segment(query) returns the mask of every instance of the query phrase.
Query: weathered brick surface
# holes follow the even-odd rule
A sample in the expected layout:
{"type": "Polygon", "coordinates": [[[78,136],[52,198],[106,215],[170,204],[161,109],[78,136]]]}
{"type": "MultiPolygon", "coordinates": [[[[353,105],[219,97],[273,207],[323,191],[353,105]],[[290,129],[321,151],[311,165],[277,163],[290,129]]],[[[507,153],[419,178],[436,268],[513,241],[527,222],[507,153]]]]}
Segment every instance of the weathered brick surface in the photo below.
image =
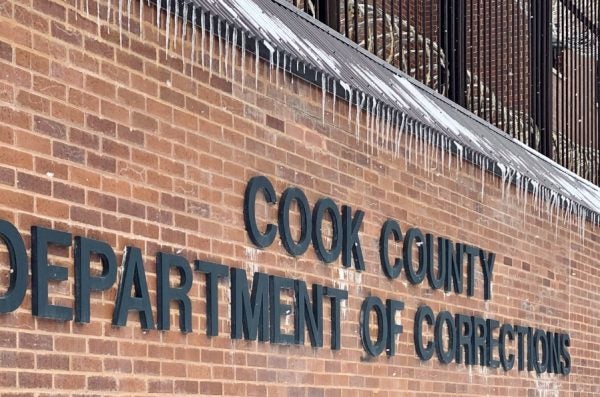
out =
{"type": "MultiPolygon", "coordinates": [[[[0,0],[0,218],[16,224],[30,247],[30,226],[40,225],[107,241],[115,251],[120,265],[125,245],[141,247],[155,316],[156,312],[155,255],[159,250],[245,269],[250,274],[255,270],[347,289],[350,297],[342,312],[342,349],[338,352],[306,346],[285,346],[231,340],[227,305],[229,289],[221,285],[220,336],[206,338],[204,277],[196,273],[190,295],[194,310],[191,334],[177,331],[178,315],[173,305],[170,332],[141,331],[137,315],[130,316],[127,327],[115,328],[111,323],[117,284],[105,292],[92,292],[90,324],[64,323],[32,317],[30,288],[20,309],[0,316],[0,396],[160,395],[357,396],[596,396],[600,394],[600,291],[600,243],[594,228],[581,239],[576,227],[546,216],[511,192],[504,200],[499,180],[487,174],[483,197],[480,170],[468,165],[442,169],[440,163],[425,167],[422,158],[406,162],[367,146],[364,125],[358,142],[345,102],[338,99],[334,123],[329,95],[325,120],[321,120],[321,94],[317,87],[271,72],[267,63],[261,63],[257,85],[253,59],[247,54],[245,84],[242,88],[239,50],[235,82],[219,73],[218,57],[214,54],[212,74],[201,65],[199,52],[192,71],[189,58],[191,29],[188,25],[185,60],[181,60],[181,40],[165,55],[164,14],[160,33],[154,26],[155,7],[144,7],[143,36],[139,36],[138,1],[133,1],[132,34],[124,27],[121,47],[114,0],[110,25],[106,21],[107,2],[101,1],[98,27],[95,1],[89,1],[89,17],[83,1],[46,0],[30,2],[0,0]],[[422,364],[414,353],[412,328],[415,311],[423,303],[438,313],[441,309],[571,334],[573,369],[569,377],[440,364],[435,360],[422,364]],[[311,248],[303,257],[291,258],[277,242],[267,250],[256,250],[243,229],[242,202],[247,181],[254,175],[267,175],[279,194],[288,186],[302,187],[312,205],[323,196],[366,212],[361,238],[367,269],[362,273],[342,268],[341,260],[325,266],[311,248]],[[426,285],[410,286],[403,275],[393,282],[385,278],[379,264],[378,244],[380,227],[388,217],[399,221],[404,231],[414,225],[427,232],[476,245],[497,253],[491,302],[481,299],[482,275],[478,273],[475,298],[432,291],[426,285]],[[406,307],[401,317],[405,332],[397,340],[397,356],[366,359],[358,334],[360,302],[369,295],[404,300],[406,307]]],[[[69,281],[49,284],[51,302],[73,307],[73,250],[52,248],[52,262],[69,269],[69,281]]],[[[276,219],[276,207],[258,207],[261,226],[276,219]]],[[[325,347],[330,343],[329,305],[325,305],[325,347]]],[[[0,265],[0,289],[6,286],[7,270],[0,265]]],[[[0,247],[0,260],[5,263],[4,247],[0,247]]]]}

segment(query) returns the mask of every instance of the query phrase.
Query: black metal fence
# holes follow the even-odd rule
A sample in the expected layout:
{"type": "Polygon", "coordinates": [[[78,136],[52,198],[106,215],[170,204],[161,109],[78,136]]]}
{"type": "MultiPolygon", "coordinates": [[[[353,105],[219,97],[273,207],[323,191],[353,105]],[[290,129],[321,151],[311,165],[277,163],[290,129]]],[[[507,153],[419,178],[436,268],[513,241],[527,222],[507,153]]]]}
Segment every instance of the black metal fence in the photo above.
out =
{"type": "Polygon", "coordinates": [[[288,1],[337,30],[373,53],[554,160],[596,184],[600,183],[600,132],[598,99],[600,95],[598,51],[600,0],[294,0],[288,1]]]}

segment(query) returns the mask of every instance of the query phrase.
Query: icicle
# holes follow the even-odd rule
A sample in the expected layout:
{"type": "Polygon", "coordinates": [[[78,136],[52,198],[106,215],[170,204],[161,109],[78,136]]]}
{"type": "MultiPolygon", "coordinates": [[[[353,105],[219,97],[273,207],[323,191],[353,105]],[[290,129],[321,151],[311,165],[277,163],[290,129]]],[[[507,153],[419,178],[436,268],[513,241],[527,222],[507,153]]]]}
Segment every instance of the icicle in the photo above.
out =
{"type": "Polygon", "coordinates": [[[457,163],[456,168],[458,171],[460,166],[461,168],[462,167],[463,151],[464,150],[462,144],[461,146],[458,142],[454,141],[455,147],[456,145],[457,155],[457,163]]]}
{"type": "Polygon", "coordinates": [[[425,168],[426,156],[426,133],[427,129],[425,125],[421,125],[420,132],[420,140],[419,145],[420,143],[420,151],[421,159],[423,166],[423,168],[425,168]]]}
{"type": "Polygon", "coordinates": [[[415,137],[414,135],[415,142],[414,140],[415,145],[413,153],[414,153],[415,157],[413,162],[415,165],[418,164],[418,161],[421,148],[421,144],[422,126],[421,124],[417,122],[415,126],[416,128],[415,137]]]}
{"type": "Polygon", "coordinates": [[[508,174],[506,168],[503,164],[499,163],[497,163],[498,168],[501,170],[502,176],[502,197],[504,200],[505,196],[505,185],[508,174]]]}
{"type": "Polygon", "coordinates": [[[334,79],[333,84],[333,95],[332,114],[332,123],[335,124],[336,109],[337,89],[337,83],[334,79]]]}
{"type": "Polygon", "coordinates": [[[441,148],[441,158],[442,170],[442,174],[446,173],[445,172],[445,153],[446,141],[446,137],[442,137],[441,148]]]}
{"type": "MultiPolygon", "coordinates": [[[[175,51],[177,48],[178,29],[179,9],[179,5],[177,1],[178,0],[175,0],[175,5],[174,3],[175,9],[174,21],[173,40],[173,47],[175,51]]],[[[183,43],[182,41],[182,45],[183,47],[183,43]]]]}
{"type": "MultiPolygon", "coordinates": [[[[206,27],[205,14],[202,10],[201,13],[201,63],[203,68],[205,68],[205,37],[206,27]]],[[[195,38],[196,30],[195,26],[196,24],[196,19],[195,15],[196,11],[196,7],[193,7],[193,15],[192,17],[193,21],[192,25],[193,31],[193,35],[195,38]]]]}
{"type": "Polygon", "coordinates": [[[398,129],[398,139],[396,143],[396,158],[400,157],[400,147],[402,144],[402,135],[404,134],[404,130],[406,127],[406,113],[402,113],[402,121],[400,122],[400,126],[398,129]]]}
{"type": "Polygon", "coordinates": [[[185,48],[185,41],[187,34],[187,24],[189,13],[188,13],[190,5],[191,4],[184,4],[183,7],[182,24],[181,45],[181,55],[184,66],[184,72],[185,70],[185,56],[184,52],[185,48]]]}
{"type": "MultiPolygon", "coordinates": [[[[96,0],[97,8],[97,16],[96,20],[97,26],[97,33],[99,37],[101,33],[100,24],[100,2],[97,0],[96,0]]],[[[140,7],[142,7],[142,0],[140,0],[140,7]]]]}
{"type": "MultiPolygon", "coordinates": [[[[269,70],[269,82],[271,82],[272,76],[272,72],[275,60],[274,57],[275,53],[275,49],[269,42],[265,41],[263,41],[263,45],[268,49],[270,53],[270,58],[269,56],[270,61],[269,70]]],[[[317,70],[315,70],[315,81],[317,78],[317,70]]]]}
{"type": "MultiPolygon", "coordinates": [[[[140,29],[139,34],[140,37],[143,37],[143,15],[144,5],[143,0],[140,0],[139,5],[139,25],[140,29]]],[[[99,1],[97,0],[96,0],[97,2],[99,1]]]]}
{"type": "Polygon", "coordinates": [[[279,78],[280,60],[280,52],[277,48],[276,53],[276,60],[275,71],[276,83],[276,87],[279,87],[279,78]]]}
{"type": "Polygon", "coordinates": [[[356,129],[355,134],[356,139],[360,141],[360,116],[366,99],[366,95],[363,91],[361,101],[359,104],[359,97],[357,92],[356,99],[356,113],[355,118],[356,116],[355,125],[356,129]]]}
{"type": "Polygon", "coordinates": [[[372,147],[371,149],[372,136],[375,123],[374,112],[374,108],[375,98],[369,97],[370,101],[367,105],[367,119],[366,142],[366,151],[371,154],[372,147]]]}
{"type": "Polygon", "coordinates": [[[428,137],[428,141],[426,149],[426,161],[427,171],[430,175],[432,171],[431,162],[432,152],[431,154],[432,142],[432,130],[428,126],[427,131],[428,137]]]}
{"type": "Polygon", "coordinates": [[[371,104],[370,106],[371,97],[367,95],[365,114],[366,121],[365,124],[366,132],[365,137],[366,145],[366,151],[369,151],[368,147],[370,140],[370,131],[371,111],[371,104]]]}
{"type": "Polygon", "coordinates": [[[383,103],[380,103],[377,113],[377,125],[374,144],[376,149],[380,152],[382,149],[382,139],[384,138],[385,122],[385,112],[386,110],[383,103]]]}
{"type": "Polygon", "coordinates": [[[258,38],[255,38],[255,68],[256,80],[255,78],[256,86],[256,90],[258,90],[259,69],[259,43],[258,38]]]}
{"type": "Polygon", "coordinates": [[[212,75],[213,66],[212,68],[213,60],[214,36],[214,18],[209,13],[209,75],[212,75]]]}
{"type": "MultiPolygon", "coordinates": [[[[196,7],[192,5],[192,28],[191,49],[190,54],[191,72],[191,76],[193,77],[195,61],[196,61],[195,47],[196,43],[196,34],[197,29],[196,22],[196,7]]],[[[203,67],[204,65],[204,40],[202,43],[202,52],[201,56],[203,67]]],[[[204,12],[201,12],[202,24],[204,25],[204,12]]],[[[204,37],[204,27],[202,25],[202,33],[204,37]]]]}
{"type": "Polygon", "coordinates": [[[325,113],[326,93],[326,78],[324,73],[322,73],[321,76],[322,102],[322,123],[326,122],[325,121],[325,113]]]}
{"type": "Polygon", "coordinates": [[[390,149],[393,159],[397,159],[397,146],[396,144],[398,139],[399,131],[399,113],[398,111],[394,111],[392,115],[393,121],[393,125],[391,126],[390,149]]]}
{"type": "Polygon", "coordinates": [[[169,49],[170,29],[170,24],[171,4],[171,0],[167,0],[166,20],[165,39],[165,47],[166,57],[170,56],[169,55],[169,49]]]}
{"type": "Polygon", "coordinates": [[[511,169],[509,169],[508,173],[508,177],[506,183],[506,201],[508,201],[509,200],[511,184],[512,184],[512,179],[515,174],[515,170],[511,169]]]}
{"type": "Polygon", "coordinates": [[[118,3],[118,9],[119,7],[118,14],[119,34],[119,39],[120,47],[122,47],[123,38],[122,29],[122,17],[123,13],[122,12],[123,4],[123,0],[119,0],[118,3]]]}
{"type": "Polygon", "coordinates": [[[391,110],[389,107],[387,110],[386,116],[387,114],[386,121],[386,127],[384,143],[385,148],[387,151],[389,147],[390,137],[390,131],[392,122],[391,121],[392,115],[391,110]]]}
{"type": "Polygon", "coordinates": [[[407,151],[405,158],[405,164],[407,168],[408,166],[408,161],[410,161],[412,157],[412,144],[414,132],[414,121],[411,120],[409,126],[406,139],[408,140],[408,143],[405,150],[407,151]]]}
{"type": "Polygon", "coordinates": [[[521,204],[520,203],[521,185],[521,174],[518,172],[516,172],[515,185],[516,183],[516,189],[517,205],[521,204]]]}
{"type": "Polygon", "coordinates": [[[524,211],[523,210],[524,215],[524,219],[523,217],[524,223],[526,223],[527,205],[529,194],[528,195],[529,183],[530,182],[529,178],[526,178],[525,182],[525,186],[524,203],[524,207],[523,205],[524,211]]]}
{"type": "Polygon", "coordinates": [[[407,116],[406,113],[403,113],[402,115],[402,119],[401,124],[399,130],[399,135],[397,141],[397,157],[399,157],[400,153],[401,139],[404,132],[404,130],[406,127],[407,116]]]}
{"type": "MultiPolygon", "coordinates": [[[[225,35],[224,39],[225,49],[224,67],[225,71],[225,78],[229,77],[228,76],[229,53],[229,23],[225,21],[225,35]]],[[[220,28],[219,30],[219,34],[221,32],[220,28]]],[[[221,52],[220,55],[221,57],[221,52]]],[[[221,72],[221,67],[220,70],[221,72]]]]}
{"type": "Polygon", "coordinates": [[[563,207],[563,198],[564,197],[560,196],[559,197],[558,205],[556,207],[555,226],[555,238],[558,238],[559,220],[560,216],[560,212],[563,207]]]}
{"type": "MultiPolygon", "coordinates": [[[[156,25],[158,29],[160,29],[161,23],[160,19],[161,7],[161,1],[159,0],[160,1],[156,1],[156,25]]],[[[113,0],[109,0],[109,4],[111,1],[113,0]]]]}
{"type": "Polygon", "coordinates": [[[439,173],[438,169],[439,161],[439,146],[440,140],[439,135],[434,129],[433,131],[434,136],[433,138],[432,149],[434,153],[432,153],[432,159],[434,163],[434,167],[432,169],[432,177],[436,174],[434,173],[439,173]]]}
{"type": "Polygon", "coordinates": [[[448,160],[447,165],[448,170],[449,168],[449,172],[451,172],[452,168],[452,149],[451,151],[452,140],[449,138],[447,138],[446,141],[445,149],[448,160]]]}
{"type": "Polygon", "coordinates": [[[352,107],[352,101],[354,92],[350,88],[349,92],[348,107],[348,127],[350,127],[351,123],[352,113],[351,115],[352,107]]]}
{"type": "Polygon", "coordinates": [[[481,175],[481,198],[483,201],[484,193],[485,179],[485,175],[484,160],[482,156],[480,156],[479,159],[479,163],[481,175]]]}
{"type": "Polygon", "coordinates": [[[238,31],[234,26],[233,30],[232,39],[232,65],[231,67],[232,71],[231,73],[232,77],[232,81],[235,81],[235,74],[237,59],[237,45],[238,31]]]}
{"type": "Polygon", "coordinates": [[[246,36],[245,32],[241,32],[242,35],[241,40],[242,44],[241,55],[242,56],[241,61],[241,70],[242,78],[241,76],[242,84],[242,90],[244,90],[245,84],[245,70],[246,50],[246,36]]]}
{"type": "Polygon", "coordinates": [[[219,54],[218,52],[219,57],[218,62],[218,71],[219,75],[222,75],[222,70],[223,50],[223,42],[221,36],[221,26],[222,22],[220,18],[218,18],[217,21],[217,35],[219,54]]]}
{"type": "Polygon", "coordinates": [[[283,77],[284,85],[286,84],[287,66],[287,57],[285,53],[284,52],[283,59],[283,77]]]}
{"type": "Polygon", "coordinates": [[[372,115],[373,119],[371,121],[371,126],[370,139],[369,141],[371,154],[375,154],[375,146],[374,148],[377,129],[379,125],[378,119],[379,105],[376,99],[374,98],[373,97],[372,106],[372,115]]]}
{"type": "MultiPolygon", "coordinates": [[[[127,0],[127,21],[128,31],[130,34],[131,30],[131,6],[132,2],[131,0],[127,0]]],[[[87,0],[86,1],[87,3],[87,0]]]]}

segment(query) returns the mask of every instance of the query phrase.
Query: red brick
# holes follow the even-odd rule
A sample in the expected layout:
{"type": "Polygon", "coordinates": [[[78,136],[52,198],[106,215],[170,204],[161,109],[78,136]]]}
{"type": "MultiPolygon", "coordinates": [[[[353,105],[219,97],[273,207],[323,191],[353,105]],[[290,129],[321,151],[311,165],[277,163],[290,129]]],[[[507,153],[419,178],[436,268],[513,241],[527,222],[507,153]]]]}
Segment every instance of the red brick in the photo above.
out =
{"type": "Polygon", "coordinates": [[[60,142],[53,142],[53,155],[58,158],[74,162],[83,164],[85,161],[85,150],[82,149],[76,146],[70,145],[60,142]]]}
{"type": "Polygon", "coordinates": [[[16,98],[17,102],[22,105],[38,113],[50,114],[50,101],[47,99],[29,92],[23,91],[19,91],[16,98]]]}
{"type": "Polygon", "coordinates": [[[66,9],[60,4],[53,1],[47,0],[39,0],[36,4],[36,10],[44,15],[50,16],[59,20],[64,21],[66,20],[66,9]]]}
{"type": "Polygon", "coordinates": [[[64,25],[58,22],[52,21],[51,24],[51,32],[52,36],[69,44],[77,46],[82,46],[82,37],[81,33],[77,30],[69,29],[64,25]]]}
{"type": "Polygon", "coordinates": [[[53,196],[56,198],[79,203],[83,204],[85,201],[85,191],[79,187],[55,181],[53,183],[53,196]]]}
{"type": "Polygon", "coordinates": [[[9,62],[12,62],[13,58],[13,50],[11,45],[5,42],[0,42],[0,59],[3,59],[9,62]]]}
{"type": "Polygon", "coordinates": [[[18,377],[18,383],[20,387],[24,389],[35,388],[39,389],[39,388],[48,390],[52,388],[52,374],[33,373],[35,372],[19,372],[18,377]]]}
{"type": "Polygon", "coordinates": [[[106,376],[89,376],[87,379],[87,387],[89,390],[106,392],[113,391],[117,390],[117,382],[115,378],[106,376]]]}
{"type": "Polygon", "coordinates": [[[56,370],[61,371],[69,370],[70,366],[70,360],[68,355],[50,354],[37,354],[36,357],[36,369],[56,370]]]}
{"type": "Polygon", "coordinates": [[[51,195],[52,189],[52,185],[50,180],[46,177],[41,177],[33,175],[23,173],[19,172],[17,175],[17,187],[21,189],[48,196],[51,195]]]}
{"type": "Polygon", "coordinates": [[[115,158],[109,156],[99,155],[94,154],[96,153],[89,152],[87,156],[87,164],[88,166],[105,172],[114,173],[116,172],[116,162],[115,158]]]}

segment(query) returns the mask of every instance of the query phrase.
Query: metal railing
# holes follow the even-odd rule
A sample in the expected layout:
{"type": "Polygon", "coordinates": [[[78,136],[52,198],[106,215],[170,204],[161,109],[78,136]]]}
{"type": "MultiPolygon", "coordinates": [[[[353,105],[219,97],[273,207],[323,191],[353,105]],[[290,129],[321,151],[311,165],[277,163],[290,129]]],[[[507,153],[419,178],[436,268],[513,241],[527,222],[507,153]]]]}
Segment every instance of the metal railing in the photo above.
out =
{"type": "Polygon", "coordinates": [[[600,183],[600,132],[598,99],[600,95],[598,49],[600,0],[555,0],[549,1],[503,0],[287,0],[330,26],[386,61],[547,156],[596,184],[600,183]]]}

